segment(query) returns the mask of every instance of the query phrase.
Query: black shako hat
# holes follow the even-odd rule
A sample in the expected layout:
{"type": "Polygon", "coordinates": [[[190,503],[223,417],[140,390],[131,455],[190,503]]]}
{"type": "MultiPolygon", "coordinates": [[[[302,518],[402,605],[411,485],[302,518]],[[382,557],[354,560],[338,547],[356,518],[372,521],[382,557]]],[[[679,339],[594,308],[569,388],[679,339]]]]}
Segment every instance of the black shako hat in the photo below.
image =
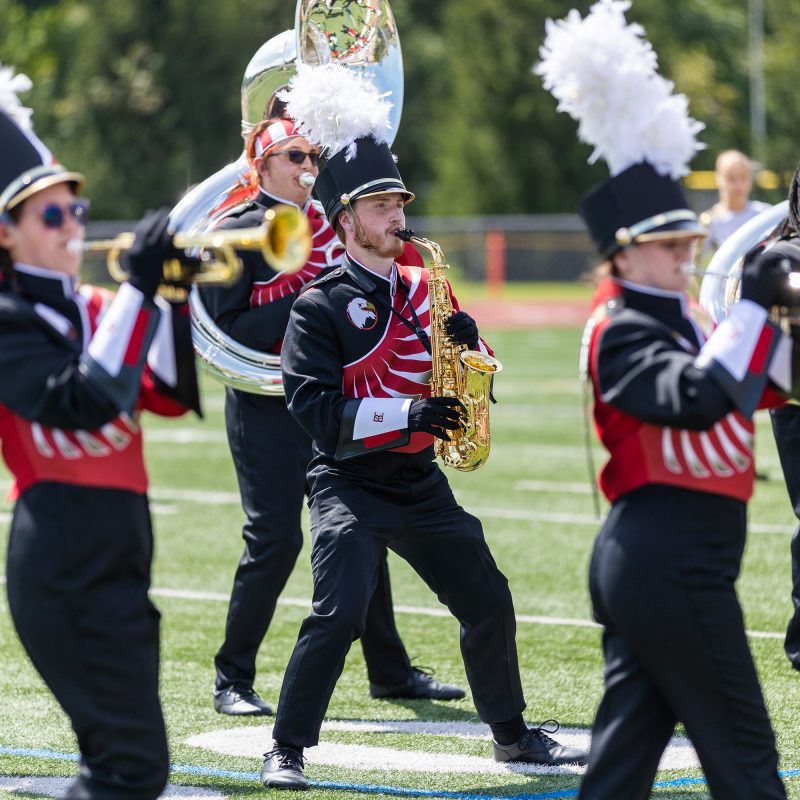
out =
{"type": "Polygon", "coordinates": [[[385,192],[398,192],[404,195],[406,205],[416,196],[406,188],[400,175],[395,159],[386,142],[379,143],[370,135],[355,140],[356,154],[348,161],[346,157],[348,147],[341,150],[329,159],[318,175],[315,185],[316,194],[323,206],[327,218],[333,226],[340,211],[358,199],[385,192]]]}
{"type": "Polygon", "coordinates": [[[0,110],[0,214],[7,212],[35,193],[54,184],[65,182],[72,183],[77,193],[84,184],[84,176],[79,173],[69,171],[55,162],[53,155],[31,130],[24,130],[11,116],[0,110]]]}
{"type": "Polygon", "coordinates": [[[669,176],[660,174],[649,162],[640,162],[594,186],[581,200],[579,210],[602,257],[607,258],[627,245],[668,238],[704,236],[707,232],[700,224],[694,211],[690,209],[680,183],[669,176]]]}

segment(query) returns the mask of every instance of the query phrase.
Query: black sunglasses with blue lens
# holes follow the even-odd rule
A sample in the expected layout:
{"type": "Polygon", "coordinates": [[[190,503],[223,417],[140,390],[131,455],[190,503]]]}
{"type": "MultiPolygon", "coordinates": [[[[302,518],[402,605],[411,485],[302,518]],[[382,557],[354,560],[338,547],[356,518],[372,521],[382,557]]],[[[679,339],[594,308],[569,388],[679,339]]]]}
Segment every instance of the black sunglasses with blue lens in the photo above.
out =
{"type": "Polygon", "coordinates": [[[67,216],[71,217],[80,224],[85,226],[88,220],[88,215],[90,204],[88,200],[77,200],[64,206],[53,203],[48,204],[42,207],[39,211],[39,217],[45,227],[52,229],[57,229],[62,227],[67,216]]]}

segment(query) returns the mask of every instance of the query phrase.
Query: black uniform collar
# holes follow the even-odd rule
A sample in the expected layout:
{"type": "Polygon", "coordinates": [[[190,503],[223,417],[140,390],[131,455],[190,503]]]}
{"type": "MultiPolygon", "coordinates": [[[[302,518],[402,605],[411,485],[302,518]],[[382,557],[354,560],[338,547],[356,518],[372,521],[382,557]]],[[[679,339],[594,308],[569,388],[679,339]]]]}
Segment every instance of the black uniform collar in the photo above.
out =
{"type": "Polygon", "coordinates": [[[624,307],[647,314],[672,327],[693,345],[699,344],[704,340],[704,336],[692,318],[689,312],[688,298],[684,292],[662,290],[618,279],[617,283],[622,287],[624,307]]]}
{"type": "Polygon", "coordinates": [[[41,301],[52,305],[67,300],[72,300],[75,294],[78,279],[63,273],[22,263],[15,263],[14,268],[19,289],[24,295],[36,301],[41,301]]]}
{"type": "Polygon", "coordinates": [[[270,208],[276,205],[281,204],[292,206],[301,210],[306,211],[311,201],[310,199],[301,207],[296,203],[268,192],[261,186],[258,194],[254,199],[257,204],[265,208],[270,208]]]}
{"type": "Polygon", "coordinates": [[[354,281],[364,292],[386,294],[393,296],[396,288],[397,274],[396,264],[392,265],[392,270],[389,277],[382,276],[355,260],[350,254],[346,252],[344,262],[348,272],[354,281]]]}

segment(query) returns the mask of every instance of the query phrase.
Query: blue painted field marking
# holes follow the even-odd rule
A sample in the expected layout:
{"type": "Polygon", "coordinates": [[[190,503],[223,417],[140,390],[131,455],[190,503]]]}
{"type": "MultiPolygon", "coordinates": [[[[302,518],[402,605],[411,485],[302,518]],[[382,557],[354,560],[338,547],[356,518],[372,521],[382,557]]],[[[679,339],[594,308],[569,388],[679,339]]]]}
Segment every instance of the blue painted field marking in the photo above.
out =
{"type": "MultiPolygon", "coordinates": [[[[472,794],[474,793],[427,790],[376,785],[367,785],[319,781],[309,781],[312,787],[369,794],[383,794],[399,797],[442,798],[446,800],[551,800],[574,797],[578,794],[577,788],[530,794],[506,795],[472,794]]],[[[248,781],[259,781],[261,774],[190,765],[181,765],[173,764],[170,773],[243,780],[248,781]]],[[[0,756],[19,756],[63,761],[78,762],[79,756],[75,754],[44,750],[7,747],[0,746],[0,756]]],[[[678,778],[667,781],[658,781],[654,784],[653,789],[669,789],[682,786],[698,786],[707,784],[703,778],[678,778]]],[[[800,777],[800,769],[778,771],[780,776],[785,779],[800,777]]]]}
{"type": "Polygon", "coordinates": [[[70,753],[60,753],[56,751],[29,749],[6,747],[0,747],[0,755],[34,757],[53,760],[79,761],[79,755],[70,753]]]}

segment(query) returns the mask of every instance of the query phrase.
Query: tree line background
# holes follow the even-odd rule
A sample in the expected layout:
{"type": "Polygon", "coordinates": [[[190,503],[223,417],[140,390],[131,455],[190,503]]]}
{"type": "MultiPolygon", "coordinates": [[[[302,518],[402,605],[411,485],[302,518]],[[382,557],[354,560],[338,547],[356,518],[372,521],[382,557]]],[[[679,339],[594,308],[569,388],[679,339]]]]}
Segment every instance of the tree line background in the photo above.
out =
{"type": "MultiPolygon", "coordinates": [[[[34,127],[63,164],[86,173],[95,218],[136,218],[148,207],[174,204],[185,189],[236,158],[242,150],[240,92],[244,69],[261,43],[293,25],[295,0],[133,0],[65,0],[61,2],[0,0],[0,62],[30,76],[35,87],[21,99],[34,109],[34,127]]],[[[394,145],[406,183],[418,194],[414,214],[448,215],[571,212],[585,189],[607,174],[604,164],[587,165],[590,149],[577,141],[575,122],[555,110],[555,101],[532,72],[547,18],[561,18],[574,6],[585,15],[591,3],[586,0],[391,0],[401,39],[405,68],[405,99],[402,124],[394,145]]],[[[634,0],[626,19],[642,24],[659,57],[661,73],[689,97],[691,114],[707,126],[700,138],[709,146],[692,163],[693,169],[712,169],[716,152],[732,147],[750,152],[747,0],[634,0]]],[[[800,18],[800,0],[765,0],[765,71],[768,139],[764,167],[786,175],[800,160],[800,104],[795,88],[797,42],[791,21],[800,18]]]]}

